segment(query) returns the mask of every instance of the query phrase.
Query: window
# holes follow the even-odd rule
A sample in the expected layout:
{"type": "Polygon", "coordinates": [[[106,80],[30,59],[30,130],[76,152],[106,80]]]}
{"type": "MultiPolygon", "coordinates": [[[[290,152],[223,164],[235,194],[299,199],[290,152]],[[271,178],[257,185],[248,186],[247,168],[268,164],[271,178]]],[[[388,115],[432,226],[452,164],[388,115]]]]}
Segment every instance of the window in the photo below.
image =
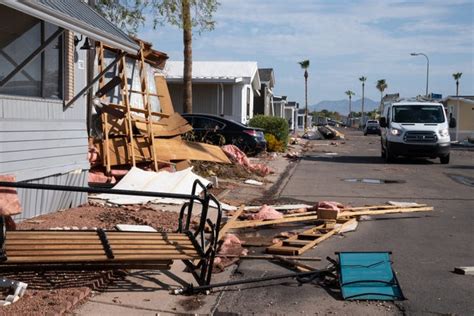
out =
{"type": "Polygon", "coordinates": [[[436,124],[445,122],[444,117],[443,108],[440,106],[430,106],[419,105],[415,106],[398,106],[394,107],[393,114],[393,121],[401,123],[423,123],[436,124]]]}
{"type": "MultiPolygon", "coordinates": [[[[53,34],[58,30],[57,26],[44,22],[14,10],[1,6],[0,23],[0,81],[7,77],[13,71],[36,50],[53,34]]],[[[36,56],[20,71],[13,76],[10,80],[0,87],[0,94],[16,95],[57,99],[62,99],[62,88],[63,74],[62,76],[63,41],[62,36],[60,36],[50,43],[42,53],[36,56]]]]}
{"type": "Polygon", "coordinates": [[[203,129],[210,130],[208,129],[216,130],[225,128],[223,127],[226,125],[222,123],[212,119],[201,117],[194,117],[193,122],[193,128],[198,129],[203,129]]]}

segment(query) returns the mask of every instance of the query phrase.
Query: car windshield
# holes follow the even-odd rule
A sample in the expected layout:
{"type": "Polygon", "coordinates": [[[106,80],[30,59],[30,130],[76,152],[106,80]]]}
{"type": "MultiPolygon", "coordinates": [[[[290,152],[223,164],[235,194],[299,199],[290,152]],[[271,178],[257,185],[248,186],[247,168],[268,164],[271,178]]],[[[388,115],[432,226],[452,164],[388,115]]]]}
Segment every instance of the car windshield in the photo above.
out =
{"type": "Polygon", "coordinates": [[[434,106],[419,105],[415,106],[409,105],[411,106],[397,106],[393,107],[393,113],[392,118],[393,122],[404,123],[442,123],[445,121],[442,107],[434,105],[434,106]]]}

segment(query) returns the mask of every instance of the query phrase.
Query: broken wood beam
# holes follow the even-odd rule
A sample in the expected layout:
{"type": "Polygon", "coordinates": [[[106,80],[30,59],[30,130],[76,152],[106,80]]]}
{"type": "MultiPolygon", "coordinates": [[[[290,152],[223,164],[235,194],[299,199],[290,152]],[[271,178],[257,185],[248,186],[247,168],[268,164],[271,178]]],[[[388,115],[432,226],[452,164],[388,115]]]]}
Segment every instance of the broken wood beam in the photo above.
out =
{"type": "Polygon", "coordinates": [[[255,227],[271,225],[287,223],[302,222],[315,221],[319,220],[317,215],[310,215],[308,216],[301,216],[277,219],[273,220],[254,220],[236,221],[232,223],[230,228],[236,229],[241,228],[251,228],[255,227]]]}
{"type": "Polygon", "coordinates": [[[398,208],[382,210],[371,210],[369,209],[357,211],[344,211],[339,213],[337,217],[349,217],[365,215],[378,215],[389,214],[402,213],[421,212],[432,211],[435,209],[432,207],[420,207],[402,208],[398,208]]]}
{"type": "Polygon", "coordinates": [[[237,221],[239,217],[244,211],[244,205],[241,205],[237,211],[234,214],[223,226],[219,231],[218,241],[219,240],[221,240],[229,230],[233,228],[232,225],[237,221]]]}

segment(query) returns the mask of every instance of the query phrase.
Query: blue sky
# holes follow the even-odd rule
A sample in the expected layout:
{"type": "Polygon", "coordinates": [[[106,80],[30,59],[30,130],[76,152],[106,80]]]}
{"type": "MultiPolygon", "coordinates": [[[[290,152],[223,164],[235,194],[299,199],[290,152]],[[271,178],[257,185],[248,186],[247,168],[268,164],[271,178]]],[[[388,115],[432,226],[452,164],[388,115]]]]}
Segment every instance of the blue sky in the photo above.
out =
{"type": "MultiPolygon", "coordinates": [[[[278,0],[222,0],[215,17],[217,23],[214,31],[193,35],[193,60],[222,60],[257,61],[260,68],[274,68],[276,80],[275,93],[279,95],[287,95],[289,99],[304,103],[304,84],[303,71],[296,62],[306,59],[310,60],[308,88],[308,104],[314,104],[323,100],[345,99],[344,91],[350,89],[356,93],[355,98],[361,98],[361,85],[358,78],[364,76],[368,77],[366,84],[366,96],[375,100],[380,99],[380,92],[374,87],[377,79],[387,79],[389,94],[398,92],[403,96],[416,96],[425,92],[426,76],[426,59],[422,56],[411,57],[410,52],[423,52],[429,56],[430,62],[429,92],[440,93],[444,96],[455,94],[455,83],[451,75],[456,72],[463,72],[460,84],[460,94],[474,95],[474,0],[386,1],[300,0],[296,1],[278,0]]],[[[154,48],[168,53],[170,60],[182,60],[182,31],[175,27],[163,26],[155,30],[145,26],[139,33],[140,37],[154,44],[154,48]]]]}

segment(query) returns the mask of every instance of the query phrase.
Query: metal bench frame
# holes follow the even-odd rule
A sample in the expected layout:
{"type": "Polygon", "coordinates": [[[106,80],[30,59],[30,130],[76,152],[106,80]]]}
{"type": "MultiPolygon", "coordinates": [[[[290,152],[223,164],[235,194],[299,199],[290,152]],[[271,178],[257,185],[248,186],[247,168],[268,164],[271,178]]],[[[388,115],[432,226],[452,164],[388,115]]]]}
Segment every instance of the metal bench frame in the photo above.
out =
{"type": "MultiPolygon", "coordinates": [[[[190,271],[199,285],[206,285],[210,283],[212,274],[212,269],[218,245],[218,237],[222,214],[220,203],[213,195],[209,193],[205,185],[197,179],[193,184],[191,194],[183,194],[126,190],[116,190],[107,188],[89,187],[81,187],[38,184],[22,182],[0,182],[0,187],[6,187],[30,189],[53,190],[78,192],[93,193],[104,193],[124,195],[147,196],[163,198],[171,198],[187,200],[183,205],[180,211],[179,216],[177,233],[186,234],[190,239],[200,258],[195,260],[185,259],[181,259],[190,271]],[[191,224],[195,203],[200,203],[202,208],[199,223],[195,229],[191,224]],[[217,215],[214,223],[209,217],[209,208],[211,200],[217,208],[217,215]],[[201,195],[196,194],[198,188],[202,189],[201,195]]],[[[8,237],[6,230],[3,216],[0,216],[0,231],[0,264],[4,267],[8,267],[8,259],[5,247],[5,242],[8,237]]],[[[106,231],[102,230],[98,230],[97,232],[103,244],[105,253],[110,260],[111,266],[116,268],[121,266],[113,261],[113,254],[111,250],[107,248],[107,238],[106,231]]],[[[38,264],[37,269],[45,269],[49,265],[38,264]]],[[[68,266],[78,265],[82,267],[81,262],[76,262],[68,266]]],[[[26,265],[17,264],[15,268],[20,269],[26,265]]],[[[75,231],[64,231],[73,234],[75,231]]],[[[106,266],[107,261],[100,264],[106,266]]],[[[32,264],[27,265],[31,268],[32,264]]]]}

